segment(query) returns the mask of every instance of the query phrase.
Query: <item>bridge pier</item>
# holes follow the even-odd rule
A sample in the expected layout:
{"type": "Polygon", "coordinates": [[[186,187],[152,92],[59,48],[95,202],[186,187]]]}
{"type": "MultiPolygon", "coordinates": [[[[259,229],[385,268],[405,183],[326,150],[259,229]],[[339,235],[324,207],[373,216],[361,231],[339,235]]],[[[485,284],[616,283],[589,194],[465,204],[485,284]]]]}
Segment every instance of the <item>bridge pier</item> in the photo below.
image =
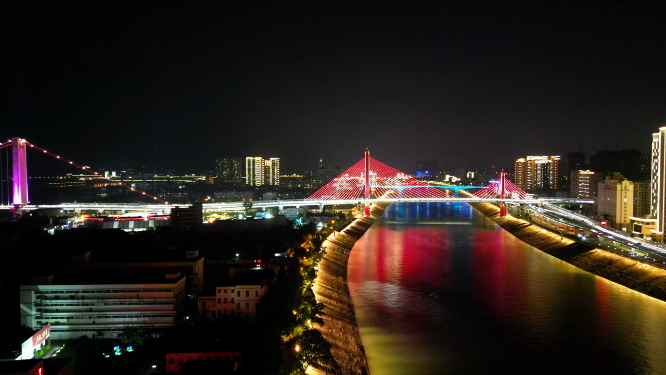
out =
{"type": "MultiPolygon", "coordinates": [[[[502,169],[501,173],[500,184],[500,199],[504,200],[505,198],[506,185],[505,184],[505,173],[502,169]]],[[[507,215],[506,207],[506,203],[503,201],[500,205],[500,218],[505,218],[507,215]]]]}
{"type": "Polygon", "coordinates": [[[16,137],[11,138],[12,146],[12,167],[13,189],[13,205],[26,205],[29,203],[28,196],[28,179],[27,172],[26,149],[26,140],[16,137]]]}
{"type": "MultiPolygon", "coordinates": [[[[366,199],[370,199],[370,179],[369,175],[370,171],[369,166],[369,149],[366,148],[365,153],[365,175],[364,198],[366,199]]],[[[370,206],[366,203],[364,207],[364,216],[370,216],[370,206]]]]}

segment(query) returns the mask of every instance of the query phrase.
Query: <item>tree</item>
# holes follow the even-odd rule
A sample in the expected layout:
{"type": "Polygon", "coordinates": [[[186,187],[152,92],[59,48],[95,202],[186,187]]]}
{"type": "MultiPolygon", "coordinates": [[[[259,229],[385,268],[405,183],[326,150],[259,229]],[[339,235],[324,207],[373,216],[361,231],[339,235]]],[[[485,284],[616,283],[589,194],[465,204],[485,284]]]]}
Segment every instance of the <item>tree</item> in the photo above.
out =
{"type": "Polygon", "coordinates": [[[293,340],[290,344],[294,349],[294,366],[297,370],[291,369],[292,372],[304,371],[309,364],[312,365],[322,364],[336,369],[337,364],[331,352],[332,345],[324,338],[318,330],[314,329],[308,329],[301,334],[297,339],[293,340]]]}
{"type": "Polygon", "coordinates": [[[130,345],[139,347],[145,344],[149,335],[143,330],[138,327],[132,326],[128,326],[123,328],[118,335],[118,338],[123,345],[130,345]]]}

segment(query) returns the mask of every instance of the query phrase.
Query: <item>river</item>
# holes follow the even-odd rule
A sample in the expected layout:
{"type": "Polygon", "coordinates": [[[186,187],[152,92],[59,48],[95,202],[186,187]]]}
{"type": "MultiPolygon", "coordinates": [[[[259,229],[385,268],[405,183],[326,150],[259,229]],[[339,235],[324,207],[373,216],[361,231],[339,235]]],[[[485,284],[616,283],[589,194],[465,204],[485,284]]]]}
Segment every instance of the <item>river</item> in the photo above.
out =
{"type": "Polygon", "coordinates": [[[639,293],[572,266],[522,242],[464,203],[415,203],[411,204],[392,204],[381,219],[356,243],[349,260],[348,278],[359,327],[372,375],[481,374],[666,374],[666,303],[639,293]]]}

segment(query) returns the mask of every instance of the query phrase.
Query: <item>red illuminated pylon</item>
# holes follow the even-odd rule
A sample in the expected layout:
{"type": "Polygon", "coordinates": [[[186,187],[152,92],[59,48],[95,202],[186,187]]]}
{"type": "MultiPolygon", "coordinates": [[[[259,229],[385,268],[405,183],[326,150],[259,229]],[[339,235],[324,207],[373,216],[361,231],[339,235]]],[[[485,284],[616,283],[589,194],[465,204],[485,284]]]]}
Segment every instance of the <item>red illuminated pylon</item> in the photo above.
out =
{"type": "Polygon", "coordinates": [[[506,178],[504,171],[503,170],[499,181],[493,181],[486,187],[473,194],[475,198],[490,199],[494,198],[518,200],[526,199],[524,200],[533,199],[532,196],[521,189],[506,178]]]}
{"type": "MultiPolygon", "coordinates": [[[[365,176],[364,195],[364,199],[370,199],[370,178],[369,180],[370,175],[369,160],[370,158],[369,149],[366,149],[364,159],[365,166],[364,171],[365,176]]],[[[364,216],[370,216],[370,206],[366,202],[364,209],[364,216]]]]}
{"type": "Polygon", "coordinates": [[[451,198],[452,196],[440,189],[418,180],[371,157],[367,149],[365,157],[307,198],[309,200],[352,200],[362,198],[382,197],[395,198],[451,198]]]}

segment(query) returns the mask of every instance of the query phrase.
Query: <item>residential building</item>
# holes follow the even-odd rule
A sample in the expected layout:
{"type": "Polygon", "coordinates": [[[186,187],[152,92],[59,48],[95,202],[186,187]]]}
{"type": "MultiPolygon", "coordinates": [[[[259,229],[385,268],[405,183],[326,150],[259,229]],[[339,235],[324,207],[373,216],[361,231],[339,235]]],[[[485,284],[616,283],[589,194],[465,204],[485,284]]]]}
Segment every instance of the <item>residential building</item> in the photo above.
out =
{"type": "Polygon", "coordinates": [[[243,162],[241,158],[237,157],[224,157],[216,160],[216,178],[220,183],[233,184],[239,184],[242,182],[243,174],[243,162]]]}
{"type": "Polygon", "coordinates": [[[214,291],[210,290],[212,295],[200,296],[197,301],[198,310],[200,315],[207,318],[230,317],[241,317],[247,319],[254,319],[262,296],[267,293],[269,287],[275,280],[277,274],[275,270],[271,269],[264,270],[255,270],[246,272],[239,281],[229,281],[220,286],[215,287],[214,291]]]}
{"type": "Polygon", "coordinates": [[[194,203],[189,207],[173,207],[170,214],[171,224],[175,231],[183,232],[196,231],[200,229],[203,222],[203,212],[201,203],[194,203]]]}
{"type": "Polygon", "coordinates": [[[249,201],[253,200],[254,192],[250,190],[227,190],[223,191],[215,192],[214,195],[215,200],[219,202],[232,202],[249,201]]]}
{"type": "Polygon", "coordinates": [[[526,191],[530,192],[534,192],[560,189],[562,185],[562,177],[560,156],[528,156],[515,161],[515,182],[517,186],[526,191]]]}
{"type": "Polygon", "coordinates": [[[180,273],[166,274],[162,272],[137,272],[127,269],[122,272],[91,272],[65,273],[40,277],[32,277],[30,285],[20,285],[20,301],[21,323],[36,330],[50,324],[50,335],[53,340],[63,340],[83,336],[113,338],[124,328],[131,325],[146,329],[170,329],[175,327],[183,315],[185,295],[185,276],[180,273]]]}
{"type": "Polygon", "coordinates": [[[590,169],[595,171],[602,176],[608,176],[615,172],[619,172],[626,178],[631,181],[643,181],[648,179],[650,175],[646,175],[642,166],[643,161],[640,150],[625,150],[611,151],[608,150],[604,151],[600,151],[590,157],[590,169]]]}
{"type": "Polygon", "coordinates": [[[567,169],[569,172],[578,170],[587,169],[586,160],[586,156],[584,152],[569,152],[567,155],[567,169]]]}
{"type": "Polygon", "coordinates": [[[598,184],[598,214],[608,220],[613,227],[621,230],[630,231],[630,219],[633,215],[633,203],[634,183],[626,179],[619,173],[615,173],[598,184]]]}
{"type": "Polygon", "coordinates": [[[660,127],[659,132],[653,134],[652,148],[651,187],[651,216],[657,220],[657,224],[654,233],[653,237],[659,241],[663,241],[663,234],[666,229],[666,163],[666,127],[660,127]]]}
{"type": "Polygon", "coordinates": [[[595,172],[588,170],[571,170],[571,176],[570,197],[574,198],[589,199],[597,197],[598,183],[598,176],[595,172]]]}
{"type": "Polygon", "coordinates": [[[634,209],[633,216],[641,218],[647,218],[651,213],[651,185],[650,181],[638,181],[634,183],[634,209]]]}
{"type": "Polygon", "coordinates": [[[275,185],[275,186],[279,185],[280,177],[280,159],[278,158],[262,159],[262,157],[246,157],[245,164],[246,184],[252,186],[275,185]]]}
{"type": "Polygon", "coordinates": [[[245,174],[246,184],[252,186],[259,186],[263,185],[264,181],[264,174],[263,159],[260,157],[246,157],[245,162],[245,174]]]}
{"type": "Polygon", "coordinates": [[[280,158],[271,158],[264,161],[264,170],[265,168],[264,176],[266,185],[276,186],[280,185],[280,158]]]}

